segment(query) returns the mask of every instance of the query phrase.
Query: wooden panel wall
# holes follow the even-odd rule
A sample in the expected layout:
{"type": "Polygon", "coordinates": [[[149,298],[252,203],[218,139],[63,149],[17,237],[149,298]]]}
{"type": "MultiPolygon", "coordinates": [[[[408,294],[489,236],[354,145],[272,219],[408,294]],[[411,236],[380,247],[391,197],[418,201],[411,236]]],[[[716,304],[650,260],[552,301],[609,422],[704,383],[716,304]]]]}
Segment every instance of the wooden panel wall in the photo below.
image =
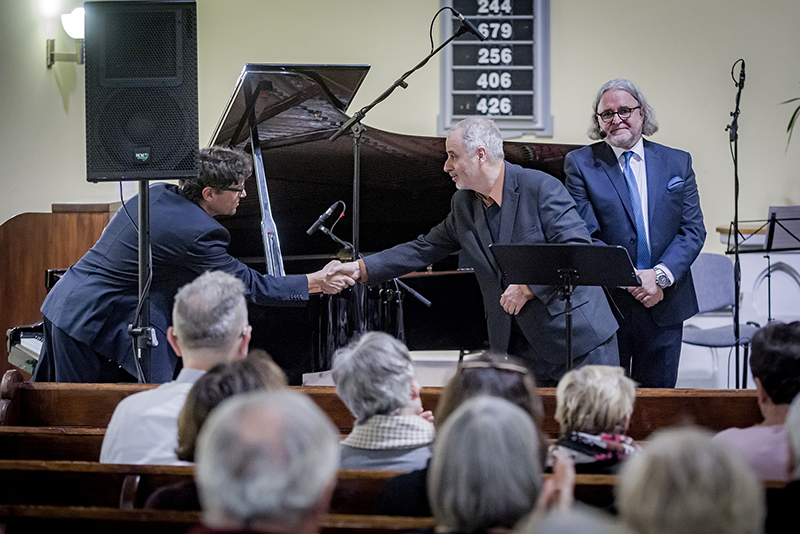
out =
{"type": "Polygon", "coordinates": [[[0,350],[0,372],[10,368],[6,343],[6,332],[10,327],[33,324],[41,320],[40,307],[46,295],[45,282],[45,270],[50,269],[65,269],[77,261],[97,240],[110,219],[109,204],[69,205],[53,205],[53,213],[26,213],[18,215],[0,225],[0,336],[2,343],[0,350]]]}

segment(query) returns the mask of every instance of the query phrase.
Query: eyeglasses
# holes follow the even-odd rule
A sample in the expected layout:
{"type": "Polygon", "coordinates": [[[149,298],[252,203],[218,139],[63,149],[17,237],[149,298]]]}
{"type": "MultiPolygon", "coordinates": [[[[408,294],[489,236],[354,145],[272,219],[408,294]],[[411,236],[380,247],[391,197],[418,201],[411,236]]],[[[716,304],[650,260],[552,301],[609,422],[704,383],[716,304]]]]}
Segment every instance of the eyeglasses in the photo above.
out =
{"type": "Polygon", "coordinates": [[[627,120],[631,115],[634,110],[641,109],[641,106],[637,106],[633,108],[621,107],[616,111],[607,110],[603,112],[595,115],[600,117],[605,123],[609,123],[613,121],[615,115],[619,116],[620,120],[627,120]]]}
{"type": "Polygon", "coordinates": [[[476,368],[487,369],[493,369],[511,371],[525,375],[529,374],[529,370],[525,367],[509,362],[498,362],[482,360],[470,360],[464,361],[459,365],[459,370],[476,369],[476,368]]]}
{"type": "Polygon", "coordinates": [[[243,184],[240,188],[237,188],[231,187],[220,189],[223,191],[235,192],[236,193],[240,196],[242,196],[245,191],[245,188],[243,184]]]}

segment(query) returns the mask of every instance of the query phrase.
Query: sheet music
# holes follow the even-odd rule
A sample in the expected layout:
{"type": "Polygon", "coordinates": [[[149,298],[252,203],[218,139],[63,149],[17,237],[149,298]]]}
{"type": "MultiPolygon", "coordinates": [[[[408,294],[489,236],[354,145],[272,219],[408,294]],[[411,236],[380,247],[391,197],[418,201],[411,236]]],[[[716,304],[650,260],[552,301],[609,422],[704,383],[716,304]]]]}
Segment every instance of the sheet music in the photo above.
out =
{"type": "Polygon", "coordinates": [[[771,220],[774,214],[777,222],[773,225],[769,224],[767,227],[767,234],[764,245],[764,250],[780,251],[781,250],[796,250],[800,249],[800,206],[772,206],[769,208],[768,221],[771,220]],[[774,229],[770,248],[770,230],[774,225],[774,229]]]}

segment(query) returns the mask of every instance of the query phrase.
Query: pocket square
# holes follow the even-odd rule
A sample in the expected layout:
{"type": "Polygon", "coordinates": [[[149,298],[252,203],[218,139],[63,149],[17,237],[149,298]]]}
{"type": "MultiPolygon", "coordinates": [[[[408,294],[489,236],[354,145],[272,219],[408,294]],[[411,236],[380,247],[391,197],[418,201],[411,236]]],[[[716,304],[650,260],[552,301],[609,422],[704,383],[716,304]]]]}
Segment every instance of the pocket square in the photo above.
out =
{"type": "Polygon", "coordinates": [[[670,180],[666,189],[670,192],[677,190],[683,187],[685,182],[681,177],[675,176],[670,180]]]}

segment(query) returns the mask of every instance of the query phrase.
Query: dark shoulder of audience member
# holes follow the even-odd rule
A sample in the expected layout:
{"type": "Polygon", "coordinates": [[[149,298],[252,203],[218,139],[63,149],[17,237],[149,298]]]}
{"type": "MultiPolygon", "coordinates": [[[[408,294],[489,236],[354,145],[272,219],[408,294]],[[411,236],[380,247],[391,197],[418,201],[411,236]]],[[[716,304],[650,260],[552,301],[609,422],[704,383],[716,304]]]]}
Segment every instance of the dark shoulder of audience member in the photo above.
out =
{"type": "MultiPolygon", "coordinates": [[[[544,418],[544,412],[542,402],[537,390],[534,378],[525,365],[515,357],[504,354],[489,352],[461,363],[452,379],[445,386],[435,411],[435,424],[438,429],[447,420],[448,416],[466,400],[479,395],[488,395],[503,398],[518,406],[528,413],[535,424],[539,438],[540,465],[544,468],[547,458],[547,437],[541,430],[544,418]]],[[[378,500],[376,513],[382,515],[425,517],[431,516],[431,512],[426,485],[428,468],[401,475],[390,480],[384,486],[378,500]]]]}
{"type": "MultiPolygon", "coordinates": [[[[189,393],[178,419],[178,447],[175,452],[180,460],[194,462],[196,441],[202,427],[212,410],[224,400],[232,396],[252,391],[281,389],[286,386],[286,379],[283,372],[264,350],[254,350],[244,359],[215,365],[194,384],[189,393]]],[[[201,510],[194,481],[167,486],[160,488],[150,495],[145,504],[146,508],[178,510],[201,510]]]]}

